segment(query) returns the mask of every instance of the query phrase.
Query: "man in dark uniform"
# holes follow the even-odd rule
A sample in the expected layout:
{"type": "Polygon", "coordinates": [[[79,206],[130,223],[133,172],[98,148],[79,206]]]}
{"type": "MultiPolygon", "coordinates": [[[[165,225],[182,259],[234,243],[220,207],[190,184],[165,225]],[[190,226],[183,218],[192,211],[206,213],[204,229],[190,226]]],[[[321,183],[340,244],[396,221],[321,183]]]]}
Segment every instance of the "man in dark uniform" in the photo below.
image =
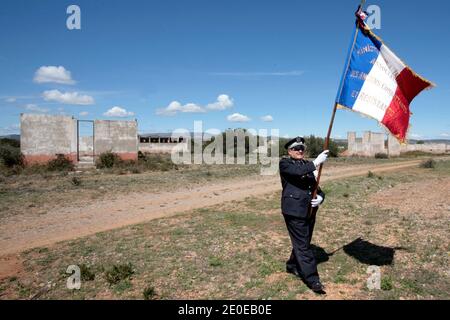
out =
{"type": "Polygon", "coordinates": [[[304,159],[304,154],[306,147],[304,138],[298,137],[286,143],[284,147],[288,150],[289,157],[285,157],[281,159],[279,165],[282,187],[281,209],[283,214],[292,244],[292,250],[290,258],[286,264],[286,271],[294,274],[300,277],[310,289],[317,293],[324,294],[324,288],[320,281],[317,269],[317,264],[312,250],[310,244],[315,222],[315,214],[309,215],[309,209],[310,205],[315,211],[319,205],[323,202],[325,195],[319,188],[316,199],[312,199],[312,194],[316,183],[315,172],[317,167],[327,160],[328,150],[323,151],[314,161],[308,161],[304,159]]]}

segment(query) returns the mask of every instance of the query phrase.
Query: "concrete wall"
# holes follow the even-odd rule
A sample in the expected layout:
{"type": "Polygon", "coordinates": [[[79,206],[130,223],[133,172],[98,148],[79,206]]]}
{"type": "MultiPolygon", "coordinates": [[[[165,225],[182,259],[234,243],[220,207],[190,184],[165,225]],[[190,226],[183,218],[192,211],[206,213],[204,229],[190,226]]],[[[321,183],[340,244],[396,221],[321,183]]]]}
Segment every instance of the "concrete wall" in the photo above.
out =
{"type": "Polygon", "coordinates": [[[77,155],[77,120],[72,117],[66,116],[60,116],[36,114],[21,114],[20,118],[21,126],[21,151],[24,155],[26,164],[41,163],[45,163],[54,158],[58,154],[63,154],[70,158],[72,161],[76,161],[77,155]]]}
{"type": "Polygon", "coordinates": [[[389,142],[389,147],[390,155],[395,156],[399,156],[401,153],[415,151],[425,152],[435,154],[442,154],[450,152],[450,145],[434,143],[426,144],[407,144],[401,145],[394,137],[390,137],[389,142]]]}
{"type": "Polygon", "coordinates": [[[377,133],[371,132],[370,135],[370,146],[371,146],[369,155],[374,156],[375,154],[380,153],[388,153],[387,149],[385,146],[385,139],[386,135],[383,133],[377,133]]]}
{"type": "Polygon", "coordinates": [[[425,152],[436,154],[441,154],[445,153],[450,152],[450,147],[445,144],[440,144],[435,143],[431,144],[426,144],[402,145],[400,146],[401,150],[401,152],[416,151],[420,151],[425,152]]]}
{"type": "Polygon", "coordinates": [[[100,120],[95,120],[94,125],[94,144],[95,156],[108,151],[116,153],[124,160],[137,160],[138,143],[137,134],[137,121],[122,121],[100,120]]]}
{"type": "Polygon", "coordinates": [[[347,140],[348,144],[347,153],[349,155],[353,155],[357,152],[355,149],[357,145],[356,142],[356,133],[354,132],[348,132],[347,135],[347,140]]]}
{"type": "Polygon", "coordinates": [[[186,143],[139,143],[138,148],[138,150],[144,153],[168,153],[186,151],[188,150],[188,144],[186,143]]]}
{"type": "Polygon", "coordinates": [[[352,156],[352,155],[374,157],[376,153],[387,153],[390,157],[395,156],[400,156],[402,152],[419,151],[437,154],[450,153],[450,145],[442,144],[407,144],[401,145],[395,137],[391,135],[388,135],[388,145],[386,149],[385,144],[385,133],[377,133],[366,131],[361,139],[356,138],[355,132],[348,132],[347,138],[348,140],[348,148],[347,155],[352,156]]]}
{"type": "Polygon", "coordinates": [[[356,132],[348,132],[347,138],[348,140],[348,149],[347,154],[350,156],[361,156],[372,157],[379,153],[387,153],[387,150],[385,146],[385,134],[367,131],[363,133],[363,138],[356,138],[356,132]]]}
{"type": "Polygon", "coordinates": [[[388,153],[389,157],[401,156],[400,155],[401,149],[400,144],[396,138],[392,135],[388,135],[388,153]]]}

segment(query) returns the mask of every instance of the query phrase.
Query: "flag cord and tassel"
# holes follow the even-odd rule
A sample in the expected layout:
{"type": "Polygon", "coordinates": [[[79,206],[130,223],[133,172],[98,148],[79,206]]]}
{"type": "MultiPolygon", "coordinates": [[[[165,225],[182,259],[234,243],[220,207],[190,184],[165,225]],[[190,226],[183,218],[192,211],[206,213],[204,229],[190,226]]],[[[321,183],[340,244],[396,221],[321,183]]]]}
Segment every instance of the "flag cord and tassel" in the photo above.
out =
{"type": "MultiPolygon", "coordinates": [[[[330,122],[328,129],[327,135],[325,140],[323,150],[327,150],[329,146],[329,142],[333,125],[336,112],[338,104],[337,101],[335,101],[330,122]]],[[[345,66],[344,72],[344,76],[347,72],[350,64],[351,54],[355,45],[357,37],[359,30],[358,26],[356,26],[354,37],[350,48],[345,66]]],[[[318,191],[323,164],[320,164],[319,167],[315,185],[312,195],[312,199],[315,199],[318,191]]],[[[308,217],[312,217],[317,212],[318,206],[314,208],[310,204],[308,212],[308,217]]],[[[361,11],[366,0],[361,0],[361,3],[358,8],[357,13],[361,11]]],[[[343,82],[342,80],[339,88],[338,97],[342,94],[343,82]]],[[[355,23],[359,23],[358,19],[355,23]]]]}

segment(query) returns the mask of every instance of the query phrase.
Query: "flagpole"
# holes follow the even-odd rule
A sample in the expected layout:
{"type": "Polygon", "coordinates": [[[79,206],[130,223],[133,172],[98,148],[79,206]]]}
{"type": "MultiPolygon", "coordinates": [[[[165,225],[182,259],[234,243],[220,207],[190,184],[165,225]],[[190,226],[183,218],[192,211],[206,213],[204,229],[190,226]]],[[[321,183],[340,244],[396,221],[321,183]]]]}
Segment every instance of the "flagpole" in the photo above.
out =
{"type": "MultiPolygon", "coordinates": [[[[327,150],[329,146],[329,142],[333,125],[336,112],[338,105],[337,101],[335,101],[330,122],[328,129],[327,135],[325,140],[323,150],[327,150]]],[[[351,54],[354,48],[359,30],[356,24],[356,28],[353,41],[349,51],[344,71],[343,76],[344,77],[348,70],[350,64],[351,54]]],[[[318,173],[315,186],[312,195],[312,199],[315,199],[318,191],[323,164],[319,165],[318,173]]],[[[309,208],[308,217],[312,217],[317,210],[313,210],[310,204],[309,208]]],[[[342,80],[339,89],[338,98],[341,95],[343,87],[343,82],[342,80]]],[[[361,3],[359,7],[357,12],[362,9],[363,5],[365,4],[365,0],[361,0],[361,3]]]]}

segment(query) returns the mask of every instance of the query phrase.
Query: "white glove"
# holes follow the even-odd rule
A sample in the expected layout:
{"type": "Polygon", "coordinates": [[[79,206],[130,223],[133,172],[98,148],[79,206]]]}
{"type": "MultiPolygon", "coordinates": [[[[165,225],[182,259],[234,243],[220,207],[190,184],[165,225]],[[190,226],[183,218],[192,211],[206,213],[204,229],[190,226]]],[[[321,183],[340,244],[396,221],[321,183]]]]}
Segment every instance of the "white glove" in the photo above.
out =
{"type": "Polygon", "coordinates": [[[317,180],[318,174],[318,170],[314,170],[316,171],[313,171],[313,173],[315,177],[316,181],[317,180]]]}
{"type": "Polygon", "coordinates": [[[312,199],[311,201],[311,205],[312,207],[316,207],[320,205],[323,201],[323,197],[321,197],[321,196],[317,194],[315,199],[312,199]]]}
{"type": "Polygon", "coordinates": [[[318,157],[314,160],[313,161],[314,165],[317,167],[321,164],[325,162],[327,159],[327,155],[328,157],[329,150],[326,150],[324,151],[318,155],[318,157]]]}

